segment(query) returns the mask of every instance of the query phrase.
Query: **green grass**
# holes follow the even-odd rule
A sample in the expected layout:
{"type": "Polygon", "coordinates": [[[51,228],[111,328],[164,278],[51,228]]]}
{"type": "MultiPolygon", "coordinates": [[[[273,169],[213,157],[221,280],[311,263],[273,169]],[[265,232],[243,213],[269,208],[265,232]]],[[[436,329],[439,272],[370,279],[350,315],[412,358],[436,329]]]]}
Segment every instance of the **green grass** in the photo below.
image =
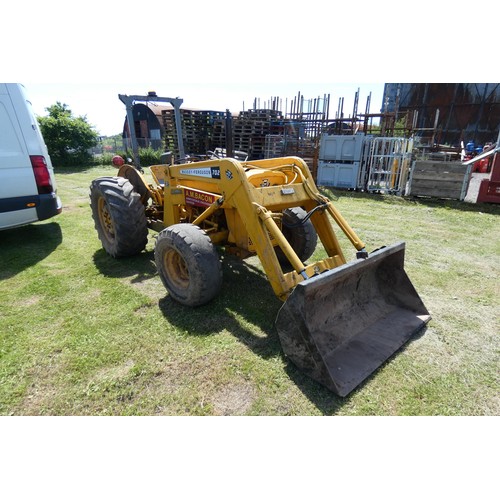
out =
{"type": "MultiPolygon", "coordinates": [[[[406,241],[406,270],[433,317],[427,328],[345,399],[339,398],[298,371],[284,358],[273,322],[281,303],[276,299],[256,258],[242,262],[223,256],[224,285],[221,294],[206,307],[189,309],[171,301],[157,276],[153,258],[154,236],[151,232],[146,252],[134,258],[112,260],[102,249],[94,229],[89,207],[88,186],[93,178],[114,173],[111,167],[57,170],[56,175],[64,213],[51,220],[0,233],[0,293],[3,301],[0,315],[0,415],[498,415],[500,411],[498,369],[500,234],[500,206],[474,205],[451,201],[409,200],[395,197],[336,191],[324,191],[336,199],[335,204],[371,250],[398,241],[406,241]]],[[[347,242],[342,243],[350,259],[354,253],[347,242]]]]}

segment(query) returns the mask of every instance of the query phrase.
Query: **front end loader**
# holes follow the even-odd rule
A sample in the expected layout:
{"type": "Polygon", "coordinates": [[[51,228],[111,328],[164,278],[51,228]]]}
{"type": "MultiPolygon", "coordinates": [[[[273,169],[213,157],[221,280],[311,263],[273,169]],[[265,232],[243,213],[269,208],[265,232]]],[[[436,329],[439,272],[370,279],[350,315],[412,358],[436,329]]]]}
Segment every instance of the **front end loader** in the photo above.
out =
{"type": "Polygon", "coordinates": [[[363,243],[329,199],[319,192],[305,162],[296,156],[244,162],[229,158],[150,167],[152,184],[132,165],[118,164],[117,176],[95,179],[90,186],[91,207],[96,229],[104,249],[115,258],[137,254],[146,248],[148,228],[158,232],[154,252],[155,262],[162,282],[173,299],[188,306],[200,306],[215,298],[222,285],[222,272],[217,246],[241,258],[257,255],[275,294],[283,303],[275,322],[284,353],[301,370],[340,396],[346,396],[400,348],[429,321],[430,315],[404,270],[404,243],[399,243],[368,253],[363,243]],[[347,263],[337,238],[339,229],[356,249],[356,260],[347,263]],[[310,262],[319,237],[326,252],[326,258],[310,262]]]}

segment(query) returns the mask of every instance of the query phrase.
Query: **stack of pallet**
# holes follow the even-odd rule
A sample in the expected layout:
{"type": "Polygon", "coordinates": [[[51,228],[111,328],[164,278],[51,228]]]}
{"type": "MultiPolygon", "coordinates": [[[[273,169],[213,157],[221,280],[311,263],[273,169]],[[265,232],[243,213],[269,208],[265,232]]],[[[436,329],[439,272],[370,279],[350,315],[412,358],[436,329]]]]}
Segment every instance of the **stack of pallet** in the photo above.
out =
{"type": "Polygon", "coordinates": [[[241,112],[234,122],[234,128],[233,133],[234,149],[248,152],[250,159],[263,159],[265,156],[266,136],[272,133],[273,121],[284,119],[279,111],[267,109],[257,109],[241,112]]]}
{"type": "MultiPolygon", "coordinates": [[[[233,126],[232,133],[234,150],[246,152],[249,159],[262,159],[283,154],[302,156],[308,158],[314,156],[314,141],[301,138],[304,133],[303,127],[296,123],[286,121],[280,111],[269,109],[254,109],[243,111],[232,118],[233,126]]],[[[219,148],[226,148],[226,113],[222,112],[181,109],[182,130],[185,153],[191,155],[205,155],[207,151],[219,148]]],[[[173,110],[162,110],[163,123],[165,130],[165,148],[178,154],[178,147],[176,137],[175,119],[173,110]]]]}
{"type": "MultiPolygon", "coordinates": [[[[283,119],[279,111],[264,109],[241,111],[238,116],[233,117],[233,148],[237,151],[244,151],[248,153],[249,159],[262,159],[266,157],[266,136],[270,134],[274,133],[276,123],[283,119]]],[[[226,126],[225,119],[214,121],[212,136],[214,147],[226,147],[226,126]]]]}
{"type": "MultiPolygon", "coordinates": [[[[182,131],[185,154],[196,155],[204,155],[209,150],[214,148],[214,124],[219,121],[224,119],[225,112],[216,111],[180,109],[182,131]]],[[[176,132],[174,111],[168,109],[162,111],[162,117],[165,130],[165,146],[167,150],[174,151],[174,154],[178,154],[177,136],[176,132]]]]}
{"type": "Polygon", "coordinates": [[[226,119],[219,119],[214,121],[212,132],[212,145],[211,149],[214,150],[217,148],[226,148],[226,119]]]}

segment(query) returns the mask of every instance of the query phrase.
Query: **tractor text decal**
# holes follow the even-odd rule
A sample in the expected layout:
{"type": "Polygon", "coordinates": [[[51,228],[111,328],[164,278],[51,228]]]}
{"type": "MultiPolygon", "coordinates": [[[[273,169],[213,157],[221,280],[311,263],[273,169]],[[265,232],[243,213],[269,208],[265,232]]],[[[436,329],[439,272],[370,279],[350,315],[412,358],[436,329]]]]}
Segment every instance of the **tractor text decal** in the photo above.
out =
{"type": "Polygon", "coordinates": [[[180,173],[184,175],[189,175],[201,177],[220,179],[220,167],[205,167],[203,168],[192,168],[180,169],[180,173]]]}
{"type": "Polygon", "coordinates": [[[206,207],[210,206],[216,201],[217,197],[211,194],[191,189],[185,189],[185,199],[186,203],[193,206],[206,207]]]}

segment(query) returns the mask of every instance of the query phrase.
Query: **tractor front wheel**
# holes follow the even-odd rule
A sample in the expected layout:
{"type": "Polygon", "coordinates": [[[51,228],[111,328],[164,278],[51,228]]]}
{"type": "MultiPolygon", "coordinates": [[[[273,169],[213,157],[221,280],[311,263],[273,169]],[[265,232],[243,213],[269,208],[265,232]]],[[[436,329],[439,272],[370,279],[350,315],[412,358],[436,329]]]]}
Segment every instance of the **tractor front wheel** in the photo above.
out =
{"type": "Polygon", "coordinates": [[[155,261],[161,280],[172,298],[182,304],[193,307],[202,305],[210,301],[219,293],[222,282],[222,269],[218,254],[209,236],[198,226],[186,223],[171,225],[159,233],[155,244],[155,261]]]}

